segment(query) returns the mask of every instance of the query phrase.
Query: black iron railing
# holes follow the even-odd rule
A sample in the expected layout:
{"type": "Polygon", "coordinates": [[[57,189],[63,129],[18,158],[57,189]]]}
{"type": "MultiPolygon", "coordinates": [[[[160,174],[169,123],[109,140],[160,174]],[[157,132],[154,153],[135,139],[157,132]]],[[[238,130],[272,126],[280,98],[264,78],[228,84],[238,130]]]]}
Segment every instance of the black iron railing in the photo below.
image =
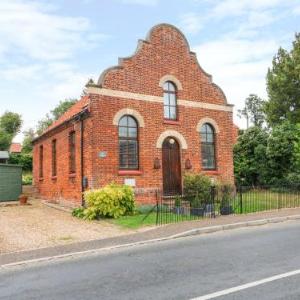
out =
{"type": "Polygon", "coordinates": [[[157,225],[207,218],[214,218],[222,215],[239,214],[243,214],[287,208],[291,208],[300,207],[300,185],[298,186],[284,186],[278,187],[274,186],[252,187],[243,186],[238,188],[218,187],[212,187],[208,190],[193,194],[169,196],[164,196],[161,192],[157,192],[156,217],[156,221],[157,225]]]}

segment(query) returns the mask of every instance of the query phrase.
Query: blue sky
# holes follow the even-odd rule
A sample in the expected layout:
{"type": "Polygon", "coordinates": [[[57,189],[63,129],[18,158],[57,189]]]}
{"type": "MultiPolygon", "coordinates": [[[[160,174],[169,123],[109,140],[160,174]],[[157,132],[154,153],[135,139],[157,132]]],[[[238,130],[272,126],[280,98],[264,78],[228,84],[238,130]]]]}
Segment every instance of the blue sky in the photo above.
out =
{"type": "MultiPolygon", "coordinates": [[[[14,111],[22,114],[24,121],[23,131],[33,126],[62,99],[74,97],[78,98],[89,78],[97,80],[102,70],[117,63],[118,57],[131,55],[136,48],[137,40],[145,37],[149,29],[155,24],[165,22],[175,25],[186,35],[192,50],[196,52],[199,61],[204,70],[213,75],[213,80],[224,90],[229,102],[235,105],[235,111],[243,106],[244,99],[251,93],[256,93],[262,97],[266,97],[265,84],[265,75],[279,46],[290,49],[296,31],[300,31],[300,0],[225,0],[221,1],[209,0],[57,0],[50,1],[12,0],[0,0],[0,115],[6,110],[14,111]]],[[[243,128],[244,122],[235,116],[235,122],[243,128]]],[[[23,135],[18,135],[17,140],[21,140],[23,135]]]]}

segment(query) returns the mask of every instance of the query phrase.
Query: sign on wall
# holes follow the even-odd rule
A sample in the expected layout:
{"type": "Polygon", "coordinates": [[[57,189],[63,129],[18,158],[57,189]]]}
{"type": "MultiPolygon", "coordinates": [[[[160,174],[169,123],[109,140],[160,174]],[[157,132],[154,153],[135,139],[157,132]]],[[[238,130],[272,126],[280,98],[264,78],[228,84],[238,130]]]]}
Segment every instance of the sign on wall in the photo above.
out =
{"type": "Polygon", "coordinates": [[[105,158],[107,156],[107,152],[105,151],[100,151],[98,154],[99,158],[105,158]]]}
{"type": "Polygon", "coordinates": [[[124,180],[124,184],[130,186],[135,187],[136,185],[136,180],[133,178],[125,178],[124,180]]]}

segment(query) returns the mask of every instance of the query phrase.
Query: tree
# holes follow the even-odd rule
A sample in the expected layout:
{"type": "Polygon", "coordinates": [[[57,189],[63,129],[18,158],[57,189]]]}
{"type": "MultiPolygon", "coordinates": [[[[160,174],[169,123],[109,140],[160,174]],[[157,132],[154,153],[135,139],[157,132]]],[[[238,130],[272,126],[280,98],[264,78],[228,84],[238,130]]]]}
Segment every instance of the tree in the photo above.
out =
{"type": "Polygon", "coordinates": [[[19,133],[22,123],[21,115],[12,112],[6,111],[0,118],[0,150],[8,150],[13,138],[14,138],[17,133],[19,133]]]}
{"type": "Polygon", "coordinates": [[[33,149],[33,147],[32,142],[36,135],[34,129],[31,128],[26,131],[23,132],[24,136],[23,142],[22,145],[22,153],[31,153],[33,149]]]}
{"type": "Polygon", "coordinates": [[[7,111],[0,117],[0,128],[6,132],[6,133],[11,135],[14,136],[18,133],[19,133],[22,125],[22,122],[21,115],[19,115],[19,114],[7,111]]]}
{"type": "Polygon", "coordinates": [[[300,171],[297,167],[297,146],[300,142],[300,130],[299,126],[293,124],[287,121],[273,128],[271,133],[268,139],[268,143],[266,151],[267,158],[270,168],[270,183],[276,183],[281,180],[285,178],[288,174],[293,173],[300,173],[300,171]]]}
{"type": "Polygon", "coordinates": [[[300,42],[300,33],[295,35],[295,40],[291,51],[284,50],[283,48],[279,48],[277,55],[273,59],[271,68],[269,68],[267,75],[267,88],[269,100],[266,102],[265,109],[267,120],[270,125],[273,126],[287,120],[294,124],[300,121],[300,42]]]}
{"type": "Polygon", "coordinates": [[[39,120],[36,128],[36,131],[38,135],[42,134],[53,122],[53,119],[48,115],[50,114],[46,114],[46,115],[43,119],[39,120]]]}
{"type": "Polygon", "coordinates": [[[71,107],[77,102],[77,99],[67,99],[63,101],[60,101],[59,103],[51,112],[52,115],[54,120],[56,120],[71,107]]]}
{"type": "Polygon", "coordinates": [[[250,94],[245,100],[245,105],[243,109],[238,111],[240,117],[245,117],[247,122],[247,128],[249,128],[249,123],[253,124],[255,126],[262,127],[263,124],[265,120],[264,107],[264,103],[266,102],[255,94],[250,94]]]}
{"type": "MultiPolygon", "coordinates": [[[[294,155],[295,163],[295,167],[299,172],[300,174],[300,137],[295,141],[294,146],[294,155]]],[[[297,127],[298,134],[300,131],[300,123],[296,125],[297,127]]]]}
{"type": "Polygon", "coordinates": [[[37,128],[37,134],[39,135],[46,130],[49,126],[66,112],[70,107],[74,105],[77,101],[76,99],[67,99],[63,101],[60,101],[58,105],[52,110],[51,110],[50,114],[46,114],[45,118],[41,119],[43,120],[38,121],[37,128]]]}
{"type": "Polygon", "coordinates": [[[266,160],[266,152],[267,146],[268,134],[266,130],[256,126],[250,128],[245,130],[243,134],[239,136],[238,140],[234,147],[234,170],[237,183],[243,185],[256,185],[265,184],[268,172],[268,166],[266,160]]]}
{"type": "Polygon", "coordinates": [[[8,163],[12,164],[16,164],[22,166],[23,171],[32,171],[32,154],[30,153],[11,153],[9,158],[8,163]]]}
{"type": "Polygon", "coordinates": [[[9,148],[12,140],[12,136],[11,135],[6,133],[5,131],[0,128],[0,151],[7,151],[9,148]]]}

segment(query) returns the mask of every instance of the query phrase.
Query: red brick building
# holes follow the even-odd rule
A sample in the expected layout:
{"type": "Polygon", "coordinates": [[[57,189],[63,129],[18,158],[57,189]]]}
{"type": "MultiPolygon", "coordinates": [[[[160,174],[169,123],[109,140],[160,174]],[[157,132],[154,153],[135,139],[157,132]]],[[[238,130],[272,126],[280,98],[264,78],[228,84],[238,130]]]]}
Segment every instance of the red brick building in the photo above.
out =
{"type": "Polygon", "coordinates": [[[85,189],[101,187],[113,181],[134,186],[138,201],[153,201],[156,189],[161,189],[166,195],[181,193],[183,175],[188,172],[206,174],[218,181],[233,183],[233,164],[232,149],[236,131],[232,118],[232,105],[228,104],[225,95],[219,87],[212,82],[212,77],[201,68],[184,35],[176,27],[166,24],[160,24],[152,28],[145,40],[140,40],[133,56],[119,59],[119,65],[103,71],[96,85],[91,80],[86,87],[86,95],[34,141],[34,181],[38,191],[43,198],[80,205],[82,200],[82,193],[85,189]]]}
{"type": "Polygon", "coordinates": [[[19,143],[12,143],[10,146],[9,152],[12,153],[16,154],[20,154],[22,151],[22,145],[19,143]]]}

